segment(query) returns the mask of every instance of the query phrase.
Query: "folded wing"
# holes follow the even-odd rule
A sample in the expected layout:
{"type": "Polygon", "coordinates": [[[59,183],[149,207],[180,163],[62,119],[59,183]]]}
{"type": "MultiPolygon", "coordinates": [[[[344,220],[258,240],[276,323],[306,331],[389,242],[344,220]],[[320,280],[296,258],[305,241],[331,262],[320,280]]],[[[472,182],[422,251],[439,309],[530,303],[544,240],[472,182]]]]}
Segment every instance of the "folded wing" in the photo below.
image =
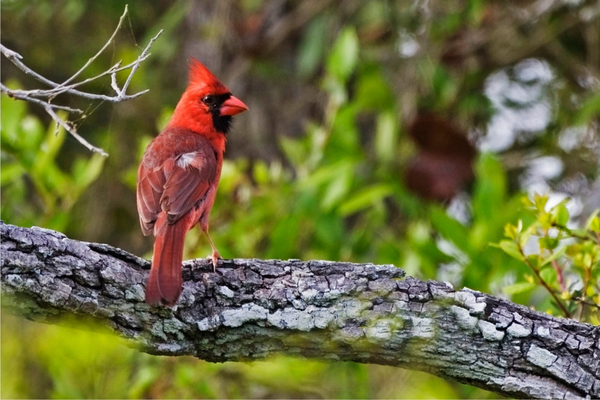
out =
{"type": "Polygon", "coordinates": [[[153,233],[156,221],[162,211],[166,214],[168,224],[172,225],[194,208],[199,209],[205,201],[209,190],[216,179],[217,169],[217,162],[214,152],[201,149],[184,153],[168,159],[156,167],[148,167],[142,163],[138,172],[137,204],[142,230],[145,235],[153,233]]]}

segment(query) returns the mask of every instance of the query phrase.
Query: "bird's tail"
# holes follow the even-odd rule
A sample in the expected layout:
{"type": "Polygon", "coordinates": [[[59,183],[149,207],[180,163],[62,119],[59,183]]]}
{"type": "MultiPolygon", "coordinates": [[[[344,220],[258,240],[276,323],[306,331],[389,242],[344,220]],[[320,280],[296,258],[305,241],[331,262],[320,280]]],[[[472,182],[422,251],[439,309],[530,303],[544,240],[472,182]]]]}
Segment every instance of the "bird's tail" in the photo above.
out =
{"type": "Polygon", "coordinates": [[[156,237],[154,247],[151,270],[146,288],[146,292],[145,299],[148,304],[161,304],[171,307],[177,303],[182,290],[182,263],[184,242],[184,238],[187,231],[185,224],[179,222],[172,225],[166,224],[156,237]]]}

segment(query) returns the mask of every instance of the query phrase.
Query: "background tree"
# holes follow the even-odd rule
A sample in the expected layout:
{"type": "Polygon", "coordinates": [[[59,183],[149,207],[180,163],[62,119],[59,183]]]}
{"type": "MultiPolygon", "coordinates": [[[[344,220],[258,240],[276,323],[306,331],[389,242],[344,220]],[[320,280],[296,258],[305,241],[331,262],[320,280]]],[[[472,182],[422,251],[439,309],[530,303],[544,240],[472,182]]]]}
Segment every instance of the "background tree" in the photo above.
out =
{"type": "MultiPolygon", "coordinates": [[[[534,222],[521,207],[521,192],[550,192],[550,206],[568,195],[571,220],[584,219],[597,207],[598,196],[600,27],[598,2],[478,1],[257,1],[186,1],[130,2],[130,15],[110,52],[100,57],[90,77],[119,61],[132,62],[160,28],[165,31],[130,84],[133,91],[150,88],[150,94],[120,105],[74,100],[66,105],[86,110],[86,118],[76,121],[79,133],[111,154],[93,175],[86,166],[95,161],[75,140],[54,133],[54,125],[42,110],[2,97],[2,220],[21,226],[39,225],[59,230],[77,239],[108,243],[148,257],[151,245],[138,231],[133,188],[140,152],[167,120],[185,84],[186,57],[193,55],[208,65],[252,110],[240,117],[230,137],[226,163],[213,217],[214,238],[223,256],[323,259],[392,263],[419,277],[443,280],[511,299],[544,311],[558,312],[541,284],[514,286],[527,281],[528,265],[487,244],[502,241],[506,222],[534,222]],[[467,143],[458,149],[439,142],[440,130],[468,137],[478,152],[473,173],[468,167],[459,181],[432,194],[419,191],[410,181],[448,182],[438,171],[453,167],[462,172],[475,156],[467,143]],[[419,196],[447,200],[444,206],[420,200],[419,196]],[[34,160],[47,153],[42,175],[34,160]],[[72,182],[86,183],[87,190],[72,190],[72,182]]],[[[127,351],[108,337],[34,324],[2,316],[2,390],[5,397],[108,396],[107,386],[119,397],[283,397],[484,397],[480,390],[398,370],[347,363],[324,364],[284,358],[266,363],[213,365],[190,359],[155,358],[127,351]],[[82,379],[80,370],[91,371],[82,379]]],[[[64,81],[102,46],[124,9],[119,1],[43,1],[35,2],[2,2],[3,45],[22,54],[30,67],[53,81],[64,81]]],[[[2,82],[13,89],[38,87],[3,59],[2,82]]],[[[198,235],[189,237],[187,257],[205,256],[209,251],[198,235]]],[[[91,82],[88,89],[97,93],[110,91],[110,82],[91,82]]]]}

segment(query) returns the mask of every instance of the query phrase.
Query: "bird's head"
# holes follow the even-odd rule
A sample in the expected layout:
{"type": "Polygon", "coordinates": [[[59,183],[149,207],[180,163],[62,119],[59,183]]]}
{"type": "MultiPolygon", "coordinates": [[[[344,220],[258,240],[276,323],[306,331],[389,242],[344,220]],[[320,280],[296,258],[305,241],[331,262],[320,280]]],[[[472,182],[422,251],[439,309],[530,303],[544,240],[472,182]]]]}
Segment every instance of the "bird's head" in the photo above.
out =
{"type": "Polygon", "coordinates": [[[170,125],[178,126],[202,133],[212,126],[217,133],[227,134],[231,125],[231,117],[249,109],[241,100],[231,94],[228,88],[217,79],[203,64],[191,56],[189,68],[189,83],[178,104],[171,120],[170,125]]]}

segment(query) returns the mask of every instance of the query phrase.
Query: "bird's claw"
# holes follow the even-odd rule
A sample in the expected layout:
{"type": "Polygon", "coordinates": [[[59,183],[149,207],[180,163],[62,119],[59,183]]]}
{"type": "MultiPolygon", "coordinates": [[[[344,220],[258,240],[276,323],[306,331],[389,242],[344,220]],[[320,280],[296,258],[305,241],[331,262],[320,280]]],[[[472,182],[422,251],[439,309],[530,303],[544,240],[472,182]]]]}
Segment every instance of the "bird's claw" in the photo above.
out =
{"type": "Polygon", "coordinates": [[[215,250],[209,257],[212,261],[213,267],[213,272],[217,273],[216,272],[216,269],[218,261],[221,257],[219,253],[215,250]]]}

